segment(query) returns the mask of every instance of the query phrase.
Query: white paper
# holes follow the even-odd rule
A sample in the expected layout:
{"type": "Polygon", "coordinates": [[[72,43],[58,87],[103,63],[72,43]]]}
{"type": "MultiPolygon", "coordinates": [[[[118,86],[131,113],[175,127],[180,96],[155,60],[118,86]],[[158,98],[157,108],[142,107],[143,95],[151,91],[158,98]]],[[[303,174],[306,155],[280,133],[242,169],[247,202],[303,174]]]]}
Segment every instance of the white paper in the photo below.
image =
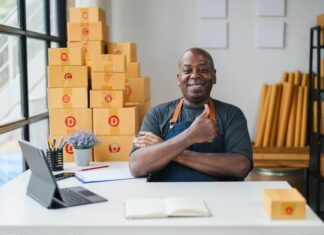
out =
{"type": "Polygon", "coordinates": [[[75,176],[82,182],[85,183],[100,182],[105,181],[109,181],[126,179],[130,179],[135,178],[131,175],[130,171],[128,167],[124,168],[116,168],[118,169],[111,168],[111,170],[108,166],[108,168],[99,169],[83,171],[77,172],[75,176]]]}
{"type": "Polygon", "coordinates": [[[285,30],[285,24],[283,20],[279,19],[262,19],[257,22],[257,31],[256,29],[257,37],[257,47],[264,48],[284,48],[285,30]]]}
{"type": "Polygon", "coordinates": [[[285,0],[258,0],[258,10],[257,15],[260,16],[285,16],[285,0]]]}
{"type": "Polygon", "coordinates": [[[199,2],[200,14],[200,18],[226,18],[227,6],[227,0],[200,0],[199,2]]]}
{"type": "Polygon", "coordinates": [[[205,48],[227,48],[227,22],[223,20],[206,19],[202,19],[201,21],[200,19],[200,35],[199,33],[200,41],[200,47],[205,48]]]}

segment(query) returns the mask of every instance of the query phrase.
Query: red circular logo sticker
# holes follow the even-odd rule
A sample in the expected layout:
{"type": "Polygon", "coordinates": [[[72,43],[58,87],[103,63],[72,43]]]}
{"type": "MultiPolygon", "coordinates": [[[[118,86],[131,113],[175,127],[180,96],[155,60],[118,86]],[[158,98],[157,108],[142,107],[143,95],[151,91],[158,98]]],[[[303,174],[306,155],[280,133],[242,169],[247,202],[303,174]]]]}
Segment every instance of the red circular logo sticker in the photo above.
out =
{"type": "Polygon", "coordinates": [[[64,79],[68,80],[72,79],[72,74],[70,73],[65,73],[64,78],[64,79]]]}
{"type": "Polygon", "coordinates": [[[120,151],[120,147],[117,143],[113,143],[109,145],[108,149],[110,153],[118,153],[120,151]]]}
{"type": "Polygon", "coordinates": [[[104,98],[107,103],[110,103],[112,100],[112,96],[110,95],[106,95],[104,98]]]}
{"type": "Polygon", "coordinates": [[[62,100],[64,103],[69,103],[71,99],[69,95],[63,95],[62,100]]]}
{"type": "Polygon", "coordinates": [[[83,46],[85,47],[82,47],[82,51],[85,53],[87,53],[87,47],[83,46]]]}
{"type": "Polygon", "coordinates": [[[126,89],[125,92],[126,96],[130,96],[132,93],[132,88],[130,86],[126,85],[126,89]]]}
{"type": "Polygon", "coordinates": [[[119,55],[122,54],[121,50],[117,49],[115,49],[114,51],[114,55],[115,54],[119,55]]]}
{"type": "Polygon", "coordinates": [[[108,124],[113,127],[114,127],[118,126],[120,121],[118,117],[119,116],[113,115],[109,117],[108,120],[108,124]]]}
{"type": "Polygon", "coordinates": [[[67,61],[68,59],[68,54],[66,53],[61,53],[60,57],[62,61],[67,61]]]}
{"type": "Polygon", "coordinates": [[[73,154],[73,147],[68,144],[66,144],[64,148],[65,148],[65,152],[67,152],[69,154],[73,154]]]}
{"type": "Polygon", "coordinates": [[[285,212],[287,215],[291,215],[293,212],[293,208],[288,206],[288,207],[285,208],[285,212]]]}
{"type": "Polygon", "coordinates": [[[83,12],[82,13],[82,18],[87,19],[88,17],[88,13],[89,12],[85,11],[83,12]]]}
{"type": "Polygon", "coordinates": [[[76,119],[72,116],[67,116],[65,119],[65,125],[68,127],[74,127],[76,124],[76,119]]]}
{"type": "Polygon", "coordinates": [[[89,33],[89,29],[87,28],[83,28],[82,31],[82,35],[88,35],[89,33]]]}

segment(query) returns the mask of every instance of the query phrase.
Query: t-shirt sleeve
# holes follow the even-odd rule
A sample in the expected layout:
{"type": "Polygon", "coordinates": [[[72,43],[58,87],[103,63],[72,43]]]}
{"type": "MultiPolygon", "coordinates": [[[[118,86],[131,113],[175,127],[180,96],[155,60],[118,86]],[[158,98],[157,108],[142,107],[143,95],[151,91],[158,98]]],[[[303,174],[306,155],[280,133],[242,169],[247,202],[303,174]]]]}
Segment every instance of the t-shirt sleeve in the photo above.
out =
{"type": "MultiPolygon", "coordinates": [[[[161,137],[162,139],[159,123],[160,118],[159,111],[157,107],[153,107],[145,116],[141,126],[140,129],[140,131],[146,131],[151,132],[161,137]]],[[[139,148],[140,147],[136,147],[133,143],[130,153],[131,153],[139,148]]],[[[138,138],[139,134],[139,132],[137,135],[138,138]]]]}
{"type": "Polygon", "coordinates": [[[252,146],[247,126],[247,122],[245,117],[243,113],[240,109],[232,107],[234,108],[229,113],[228,120],[226,124],[225,133],[225,152],[237,153],[241,154],[245,156],[250,160],[251,164],[251,169],[253,165],[253,159],[252,146]]]}

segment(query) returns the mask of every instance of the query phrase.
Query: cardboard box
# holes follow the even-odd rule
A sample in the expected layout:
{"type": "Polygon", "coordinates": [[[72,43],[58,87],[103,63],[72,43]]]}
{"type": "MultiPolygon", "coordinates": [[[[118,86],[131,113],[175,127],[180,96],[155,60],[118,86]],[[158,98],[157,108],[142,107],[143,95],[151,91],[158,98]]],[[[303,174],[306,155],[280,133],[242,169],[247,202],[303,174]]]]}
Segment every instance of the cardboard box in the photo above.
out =
{"type": "Polygon", "coordinates": [[[139,78],[133,78],[126,80],[126,84],[125,101],[128,102],[132,102],[145,101],[149,99],[150,99],[150,79],[147,77],[143,77],[139,78]]]}
{"type": "Polygon", "coordinates": [[[150,109],[151,104],[150,100],[146,100],[148,101],[140,102],[125,102],[124,106],[127,107],[138,107],[139,113],[139,123],[141,124],[143,121],[146,114],[150,109]]]}
{"type": "Polygon", "coordinates": [[[93,130],[95,135],[135,135],[138,131],[139,126],[138,117],[138,110],[134,106],[129,108],[93,108],[93,130]]]}
{"type": "Polygon", "coordinates": [[[278,219],[286,220],[299,219],[305,219],[306,209],[306,202],[305,198],[301,195],[297,189],[293,188],[287,189],[265,189],[263,193],[264,201],[264,206],[270,218],[275,220],[278,219]]]}
{"type": "Polygon", "coordinates": [[[125,56],[121,55],[101,54],[103,55],[95,56],[93,57],[92,64],[92,72],[107,72],[120,73],[124,73],[126,70],[126,63],[125,56]]]}
{"type": "Polygon", "coordinates": [[[107,46],[108,48],[108,54],[123,55],[127,56],[126,57],[127,62],[136,62],[137,60],[137,52],[136,45],[135,43],[125,42],[120,42],[116,43],[112,42],[109,42],[107,46]]]}
{"type": "Polygon", "coordinates": [[[92,114],[91,109],[79,108],[81,109],[49,109],[49,117],[50,131],[50,135],[57,136],[74,134],[76,131],[81,130],[92,131],[92,114]]]}
{"type": "Polygon", "coordinates": [[[126,65],[126,79],[135,78],[141,77],[140,76],[140,64],[137,62],[127,62],[126,65]]]}
{"type": "Polygon", "coordinates": [[[105,22],[105,13],[101,8],[95,7],[90,7],[88,8],[69,8],[70,20],[68,21],[73,22],[83,23],[90,22],[96,22],[100,21],[105,22]]]}
{"type": "Polygon", "coordinates": [[[129,135],[131,136],[97,136],[98,138],[101,142],[101,144],[95,146],[94,149],[94,161],[98,162],[103,161],[128,161],[129,159],[129,154],[133,143],[134,135],[129,135]]]}
{"type": "Polygon", "coordinates": [[[100,90],[99,90],[90,90],[90,107],[93,108],[108,108],[115,107],[119,108],[123,107],[124,101],[124,96],[123,91],[100,90]]]}
{"type": "Polygon", "coordinates": [[[92,22],[90,23],[68,23],[68,40],[69,42],[78,41],[107,41],[108,39],[108,26],[104,25],[106,24],[102,22],[92,22]]]}
{"type": "Polygon", "coordinates": [[[85,63],[85,59],[84,52],[80,49],[82,48],[49,48],[48,51],[48,65],[84,65],[85,63]]]}
{"type": "Polygon", "coordinates": [[[81,41],[79,42],[68,42],[68,48],[81,48],[84,52],[86,58],[86,60],[88,55],[93,54],[97,55],[100,54],[104,54],[105,52],[105,43],[102,41],[81,41]]]}
{"type": "Polygon", "coordinates": [[[324,14],[320,14],[322,15],[318,15],[316,19],[317,26],[318,24],[321,28],[320,33],[320,45],[324,45],[324,14]]]}
{"type": "Polygon", "coordinates": [[[88,70],[87,66],[63,66],[59,65],[57,66],[48,66],[48,86],[49,88],[70,87],[88,87],[88,70]]]}
{"type": "Polygon", "coordinates": [[[86,88],[48,88],[48,108],[65,108],[69,109],[74,108],[88,108],[88,89],[86,88]]]}
{"type": "Polygon", "coordinates": [[[125,89],[126,84],[125,73],[112,73],[96,72],[92,72],[91,78],[92,88],[94,90],[125,90],[126,88],[125,89]]]}

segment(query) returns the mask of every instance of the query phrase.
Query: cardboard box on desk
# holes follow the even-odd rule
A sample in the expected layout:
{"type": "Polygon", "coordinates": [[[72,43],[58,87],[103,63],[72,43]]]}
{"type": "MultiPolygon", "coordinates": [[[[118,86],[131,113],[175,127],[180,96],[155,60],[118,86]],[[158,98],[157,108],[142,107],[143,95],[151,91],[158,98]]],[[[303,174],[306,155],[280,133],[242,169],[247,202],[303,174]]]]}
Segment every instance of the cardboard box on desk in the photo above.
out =
{"type": "Polygon", "coordinates": [[[138,115],[138,111],[136,107],[131,107],[127,108],[93,108],[93,130],[95,135],[134,135],[138,132],[139,124],[138,115]]]}
{"type": "Polygon", "coordinates": [[[126,61],[129,62],[136,62],[137,60],[137,54],[136,45],[135,43],[127,42],[119,42],[113,43],[115,42],[109,42],[107,46],[108,50],[108,54],[123,55],[127,56],[126,57],[126,61]]]}
{"type": "Polygon", "coordinates": [[[127,107],[138,107],[139,113],[139,123],[142,123],[146,113],[149,111],[151,105],[151,101],[149,100],[147,100],[143,102],[125,102],[124,106],[127,107]]]}
{"type": "Polygon", "coordinates": [[[96,22],[100,21],[105,22],[105,13],[101,8],[95,7],[91,7],[87,8],[69,8],[70,20],[70,22],[83,23],[92,22],[96,22]]]}
{"type": "Polygon", "coordinates": [[[65,66],[59,65],[57,66],[48,66],[48,86],[49,88],[76,87],[88,87],[88,70],[87,66],[65,66]]]}
{"type": "Polygon", "coordinates": [[[81,48],[49,48],[48,51],[48,65],[84,65],[85,63],[85,58],[84,53],[81,48]]]}
{"type": "Polygon", "coordinates": [[[90,90],[90,107],[93,108],[106,108],[115,107],[119,108],[123,107],[124,103],[124,92],[122,91],[101,90],[100,90],[90,90]]]}
{"type": "Polygon", "coordinates": [[[92,114],[91,109],[81,108],[79,109],[49,109],[50,136],[51,135],[55,136],[58,135],[58,136],[65,135],[70,135],[75,133],[76,131],[81,130],[92,131],[92,114]]]}
{"type": "Polygon", "coordinates": [[[92,72],[91,75],[91,79],[92,89],[95,90],[125,90],[126,88],[125,89],[126,84],[125,73],[114,73],[96,72],[92,72]]]}
{"type": "Polygon", "coordinates": [[[91,22],[87,23],[68,23],[68,40],[69,42],[80,41],[107,41],[108,39],[108,26],[104,24],[106,23],[100,22],[91,22]]]}
{"type": "Polygon", "coordinates": [[[126,79],[135,78],[141,77],[140,76],[140,64],[137,62],[127,62],[126,65],[126,79]]]}
{"type": "Polygon", "coordinates": [[[101,72],[120,73],[125,73],[126,69],[126,60],[124,55],[123,55],[122,55],[100,54],[102,55],[94,56],[92,59],[92,72],[101,72]]]}
{"type": "Polygon", "coordinates": [[[82,41],[78,42],[68,42],[68,48],[81,48],[84,52],[86,59],[87,57],[87,55],[92,54],[96,54],[96,55],[105,53],[105,43],[102,41],[82,41]]]}
{"type": "Polygon", "coordinates": [[[135,136],[133,135],[129,135],[131,136],[97,136],[98,138],[101,142],[101,144],[95,146],[94,149],[94,161],[98,162],[103,161],[128,161],[129,159],[129,154],[132,146],[133,140],[135,136]]]}
{"type": "Polygon", "coordinates": [[[264,206],[270,218],[273,219],[282,220],[305,219],[306,209],[306,202],[305,198],[301,195],[297,189],[293,188],[289,188],[287,189],[265,189],[263,193],[264,201],[264,206]]]}
{"type": "Polygon", "coordinates": [[[320,32],[320,45],[324,45],[324,14],[320,14],[322,15],[318,15],[316,19],[317,26],[318,25],[319,25],[321,29],[320,32]]]}
{"type": "Polygon", "coordinates": [[[150,99],[150,79],[147,77],[143,77],[139,78],[132,78],[127,80],[126,83],[125,101],[128,102],[132,102],[145,101],[149,99],[150,99]]]}
{"type": "Polygon", "coordinates": [[[48,107],[51,108],[88,108],[88,89],[86,88],[48,88],[48,107]]]}

